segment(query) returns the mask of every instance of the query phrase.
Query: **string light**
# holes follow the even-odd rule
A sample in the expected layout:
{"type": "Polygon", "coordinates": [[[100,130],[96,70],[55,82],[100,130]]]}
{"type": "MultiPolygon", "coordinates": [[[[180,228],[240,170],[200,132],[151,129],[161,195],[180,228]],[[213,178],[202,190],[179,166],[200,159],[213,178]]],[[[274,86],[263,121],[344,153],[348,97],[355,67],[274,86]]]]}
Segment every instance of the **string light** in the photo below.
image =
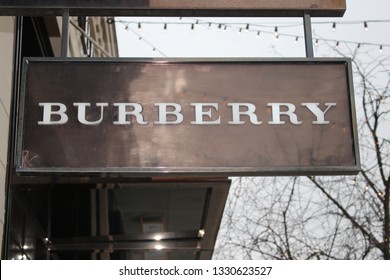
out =
{"type": "Polygon", "coordinates": [[[278,31],[278,27],[275,27],[274,31],[275,37],[278,37],[279,35],[278,31]]]}
{"type": "Polygon", "coordinates": [[[278,41],[279,37],[278,27],[275,27],[274,32],[275,37],[275,41],[278,41]]]}
{"type": "MultiPolygon", "coordinates": [[[[167,55],[165,54],[161,51],[157,49],[158,48],[146,39],[144,38],[133,29],[134,28],[128,27],[128,30],[132,32],[133,34],[137,36],[138,40],[136,41],[140,42],[142,41],[151,48],[152,52],[157,52],[162,56],[166,57],[167,55]]],[[[161,22],[157,24],[164,24],[164,27],[168,26],[167,25],[166,21],[165,23],[161,23],[161,22]]],[[[130,24],[135,22],[128,22],[127,21],[126,26],[130,24]]],[[[121,21],[116,21],[123,24],[125,22],[121,21]]],[[[138,23],[141,24],[141,22],[138,23]]]]}
{"type": "MultiPolygon", "coordinates": [[[[196,25],[200,24],[207,25],[209,29],[214,25],[218,26],[218,31],[226,31],[230,26],[232,30],[237,30],[240,35],[245,29],[245,32],[253,31],[256,35],[256,37],[260,37],[260,33],[263,32],[266,34],[271,34],[273,33],[265,30],[253,29],[250,27],[254,26],[258,27],[267,28],[267,26],[246,23],[243,28],[239,26],[235,26],[243,23],[231,23],[211,22],[209,21],[205,22],[198,19],[193,19],[194,21],[191,25],[191,32],[193,32],[196,25]]],[[[365,45],[372,46],[376,46],[379,50],[380,53],[384,52],[384,47],[390,47],[390,44],[381,44],[377,43],[361,42],[341,40],[337,41],[333,39],[321,38],[315,38],[314,45],[318,46],[320,40],[326,42],[336,42],[335,49],[339,48],[340,43],[351,44],[357,45],[357,50],[361,49],[365,45]]],[[[162,24],[163,26],[162,32],[167,32],[167,28],[168,24],[183,24],[176,22],[141,22],[127,21],[112,19],[113,23],[123,23],[125,31],[130,31],[134,32],[131,27],[133,23],[138,27],[138,31],[141,32],[144,24],[162,24]]],[[[335,31],[337,24],[363,24],[365,31],[368,31],[368,24],[371,22],[390,22],[390,20],[364,20],[366,21],[342,22],[330,22],[332,25],[332,30],[335,31]]],[[[293,34],[279,33],[279,26],[274,26],[274,31],[275,41],[278,41],[279,36],[290,37],[295,38],[294,42],[298,43],[300,37],[293,34]]],[[[144,40],[138,33],[137,35],[139,41],[144,40]]],[[[327,22],[316,22],[315,24],[322,24],[327,22]]],[[[282,28],[287,27],[291,27],[291,25],[285,26],[283,24],[282,28]]],[[[149,44],[152,48],[155,46],[149,44]]],[[[159,51],[163,55],[163,54],[159,51]]]]}

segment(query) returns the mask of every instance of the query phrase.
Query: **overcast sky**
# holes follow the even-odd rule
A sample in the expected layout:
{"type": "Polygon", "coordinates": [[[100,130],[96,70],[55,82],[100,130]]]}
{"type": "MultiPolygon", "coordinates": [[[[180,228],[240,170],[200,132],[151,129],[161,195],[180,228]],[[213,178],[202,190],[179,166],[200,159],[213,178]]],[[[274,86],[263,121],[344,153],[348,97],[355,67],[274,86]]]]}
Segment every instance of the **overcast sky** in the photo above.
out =
{"type": "MultiPolygon", "coordinates": [[[[304,46],[302,20],[298,18],[183,18],[180,22],[179,18],[116,18],[122,20],[130,22],[126,32],[124,23],[117,23],[117,27],[120,55],[124,57],[255,57],[273,57],[277,56],[292,57],[305,56],[304,46]],[[218,31],[219,22],[227,25],[226,31],[218,31]],[[279,38],[276,42],[274,33],[276,25],[278,28],[279,38]],[[191,25],[198,20],[200,24],[195,26],[191,33],[191,25]],[[245,33],[246,24],[250,24],[250,31],[245,33]],[[138,31],[138,22],[141,23],[142,30],[138,31]],[[164,33],[164,23],[167,23],[167,29],[164,33]],[[257,36],[259,30],[261,36],[257,36]],[[210,28],[208,22],[212,23],[210,28]],[[242,32],[238,31],[242,28],[242,32]]],[[[366,50],[379,51],[380,45],[383,45],[383,55],[390,55],[390,22],[378,23],[369,21],[374,20],[390,20],[390,0],[347,0],[347,11],[343,18],[313,18],[313,30],[315,38],[331,39],[336,41],[326,41],[320,40],[315,54],[320,55],[327,47],[336,45],[338,39],[340,49],[347,48],[354,49],[358,45],[351,43],[347,44],[341,41],[362,42],[377,44],[377,46],[362,45],[366,50]],[[368,32],[364,30],[363,22],[368,20],[368,32]],[[336,31],[332,31],[333,22],[337,22],[336,31]],[[353,25],[351,21],[359,22],[353,25]]]]}

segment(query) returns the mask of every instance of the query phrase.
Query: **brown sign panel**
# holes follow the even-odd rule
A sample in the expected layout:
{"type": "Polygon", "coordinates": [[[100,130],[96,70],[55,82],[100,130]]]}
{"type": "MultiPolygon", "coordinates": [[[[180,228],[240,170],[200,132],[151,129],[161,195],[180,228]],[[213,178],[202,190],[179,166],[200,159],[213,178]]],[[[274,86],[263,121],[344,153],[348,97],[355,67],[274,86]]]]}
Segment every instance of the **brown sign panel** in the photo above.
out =
{"type": "Polygon", "coordinates": [[[27,59],[24,66],[24,88],[21,97],[17,172],[22,173],[98,173],[125,174],[133,176],[171,175],[276,175],[349,174],[359,172],[359,163],[350,62],[346,59],[234,60],[115,60],[27,59]]]}
{"type": "Polygon", "coordinates": [[[0,14],[5,15],[33,15],[60,14],[65,9],[70,9],[71,15],[107,15],[118,16],[122,15],[133,16],[224,16],[302,16],[304,12],[309,13],[313,16],[343,16],[346,9],[346,0],[340,0],[248,0],[244,1],[240,0],[138,0],[80,0],[76,1],[62,0],[38,0],[34,1],[18,0],[0,0],[0,14]]]}

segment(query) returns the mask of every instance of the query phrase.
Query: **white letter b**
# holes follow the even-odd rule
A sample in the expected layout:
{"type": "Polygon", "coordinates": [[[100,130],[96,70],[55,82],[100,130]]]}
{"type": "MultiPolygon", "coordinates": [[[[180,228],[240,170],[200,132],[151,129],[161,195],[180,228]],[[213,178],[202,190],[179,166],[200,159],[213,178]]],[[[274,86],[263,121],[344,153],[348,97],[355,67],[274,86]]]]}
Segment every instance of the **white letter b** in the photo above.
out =
{"type": "Polygon", "coordinates": [[[61,103],[39,103],[39,107],[43,107],[43,120],[38,122],[39,125],[56,125],[64,124],[68,121],[68,117],[66,113],[65,113],[67,109],[65,105],[61,103]],[[59,117],[59,119],[57,120],[52,120],[52,119],[53,114],[59,117]],[[59,107],[57,111],[53,111],[53,106],[59,107]]]}

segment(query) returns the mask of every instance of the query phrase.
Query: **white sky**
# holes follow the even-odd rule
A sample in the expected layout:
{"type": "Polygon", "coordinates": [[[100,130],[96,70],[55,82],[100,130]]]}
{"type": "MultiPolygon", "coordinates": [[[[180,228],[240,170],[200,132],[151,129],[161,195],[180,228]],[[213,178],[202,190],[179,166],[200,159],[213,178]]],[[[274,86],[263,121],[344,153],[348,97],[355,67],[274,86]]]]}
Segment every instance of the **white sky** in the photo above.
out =
{"type": "MultiPolygon", "coordinates": [[[[303,39],[300,37],[295,44],[296,36],[304,36],[303,35],[302,19],[298,18],[183,18],[180,22],[178,18],[118,18],[116,19],[131,21],[126,32],[125,25],[117,23],[117,33],[119,44],[120,57],[163,57],[162,53],[168,57],[275,57],[279,56],[290,57],[296,57],[305,56],[303,39]],[[225,32],[218,31],[218,24],[213,23],[229,23],[228,28],[225,32]],[[205,24],[196,25],[194,32],[191,32],[191,26],[197,19],[205,24]],[[274,31],[276,25],[280,34],[279,41],[275,40],[274,31]],[[250,32],[244,32],[246,23],[250,23],[250,32]],[[283,24],[291,24],[299,24],[294,27],[283,27],[283,24]],[[142,32],[138,31],[138,22],[142,22],[142,32]],[[163,32],[164,23],[167,23],[167,32],[163,32]],[[243,32],[239,35],[238,29],[243,27],[243,32]],[[262,31],[260,37],[256,36],[258,30],[262,31]],[[207,22],[213,22],[209,29],[207,22]],[[287,34],[292,36],[283,36],[287,34]]],[[[337,40],[329,44],[333,47],[338,40],[343,41],[364,42],[378,44],[378,46],[363,46],[379,52],[379,45],[383,44],[383,55],[390,55],[390,22],[382,23],[368,23],[369,31],[364,30],[363,22],[373,20],[390,20],[390,0],[347,0],[347,11],[343,18],[312,18],[314,37],[337,40]],[[340,24],[347,21],[359,21],[359,24],[340,24]],[[332,31],[332,22],[338,22],[337,27],[335,32],[332,31]],[[330,22],[325,24],[316,24],[316,22],[330,22]]],[[[347,47],[354,49],[357,44],[346,44],[340,41],[340,50],[347,47]]],[[[321,49],[326,48],[326,43],[320,41],[317,53],[321,53],[321,49]]]]}

